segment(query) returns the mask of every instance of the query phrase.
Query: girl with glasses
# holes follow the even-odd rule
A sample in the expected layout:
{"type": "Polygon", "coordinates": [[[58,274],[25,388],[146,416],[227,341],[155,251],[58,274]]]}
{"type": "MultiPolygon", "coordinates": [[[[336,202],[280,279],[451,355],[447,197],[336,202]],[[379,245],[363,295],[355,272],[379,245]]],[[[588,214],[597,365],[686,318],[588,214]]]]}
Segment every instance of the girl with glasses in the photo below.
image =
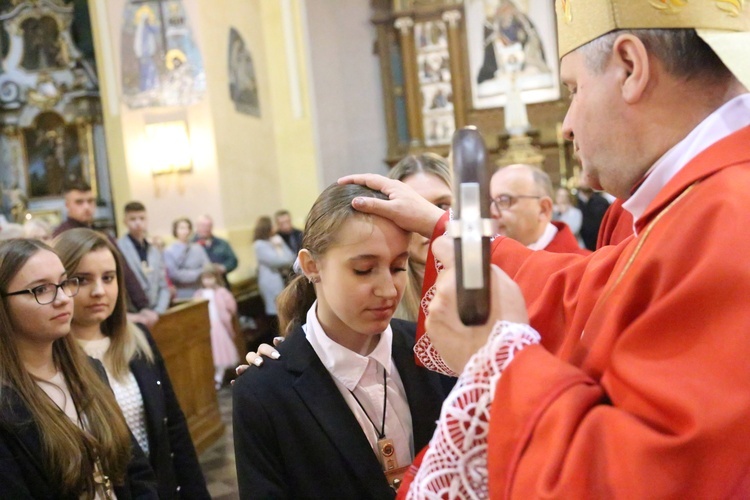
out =
{"type": "Polygon", "coordinates": [[[72,334],[88,355],[102,361],[120,407],[131,430],[156,473],[160,498],[209,498],[205,483],[187,427],[184,415],[179,406],[161,356],[152,338],[146,329],[127,322],[122,258],[111,242],[103,235],[90,229],[80,228],[67,231],[56,238],[54,244],[70,277],[78,279],[80,288],[73,301],[72,334]]]}
{"type": "Polygon", "coordinates": [[[0,242],[0,498],[60,498],[67,499],[90,498],[157,498],[153,473],[141,451],[132,439],[99,363],[86,357],[69,335],[73,309],[72,297],[78,290],[77,280],[69,279],[60,259],[48,246],[36,240],[18,239],[0,242]]]}

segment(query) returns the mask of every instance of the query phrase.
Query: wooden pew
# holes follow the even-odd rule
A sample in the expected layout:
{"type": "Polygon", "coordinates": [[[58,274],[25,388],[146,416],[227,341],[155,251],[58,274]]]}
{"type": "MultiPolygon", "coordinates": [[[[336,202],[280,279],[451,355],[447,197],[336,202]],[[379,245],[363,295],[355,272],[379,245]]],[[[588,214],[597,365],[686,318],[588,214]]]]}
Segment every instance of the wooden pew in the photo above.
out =
{"type": "Polygon", "coordinates": [[[201,453],[223,435],[225,426],[222,422],[214,382],[214,369],[210,338],[210,326],[207,300],[186,302],[171,308],[163,314],[151,332],[164,359],[177,398],[186,417],[190,433],[197,452],[201,453]]]}

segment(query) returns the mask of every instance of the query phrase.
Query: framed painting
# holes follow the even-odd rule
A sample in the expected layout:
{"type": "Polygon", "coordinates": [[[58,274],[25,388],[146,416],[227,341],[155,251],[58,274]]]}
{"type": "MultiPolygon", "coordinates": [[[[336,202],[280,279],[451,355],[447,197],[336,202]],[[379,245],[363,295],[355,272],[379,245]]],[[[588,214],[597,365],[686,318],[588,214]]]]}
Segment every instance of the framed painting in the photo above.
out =
{"type": "Polygon", "coordinates": [[[549,0],[466,0],[465,10],[468,56],[473,109],[499,108],[505,106],[508,92],[515,84],[520,91],[523,102],[529,104],[557,100],[560,96],[554,4],[549,0]]]}
{"type": "Polygon", "coordinates": [[[81,181],[90,182],[81,156],[79,132],[75,125],[66,124],[61,116],[53,112],[41,113],[35,120],[33,127],[23,129],[23,140],[25,144],[26,158],[26,177],[27,195],[28,199],[63,196],[65,185],[81,181]]]}
{"type": "Polygon", "coordinates": [[[200,101],[205,93],[206,79],[201,54],[193,35],[186,8],[181,0],[127,0],[124,10],[121,38],[121,62],[123,101],[131,109],[167,106],[187,106],[200,101]]]}
{"type": "Polygon", "coordinates": [[[234,27],[230,28],[228,52],[229,88],[230,97],[234,104],[236,111],[257,117],[261,117],[257,81],[252,56],[239,32],[234,27]]]}

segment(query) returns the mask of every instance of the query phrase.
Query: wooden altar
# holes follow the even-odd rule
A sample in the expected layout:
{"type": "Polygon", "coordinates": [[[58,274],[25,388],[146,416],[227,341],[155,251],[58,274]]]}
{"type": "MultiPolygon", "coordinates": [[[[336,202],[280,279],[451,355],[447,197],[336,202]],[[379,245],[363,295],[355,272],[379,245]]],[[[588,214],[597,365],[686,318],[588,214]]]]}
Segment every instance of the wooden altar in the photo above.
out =
{"type": "Polygon", "coordinates": [[[529,121],[535,129],[529,134],[544,157],[541,165],[555,184],[573,174],[572,147],[561,139],[560,128],[568,106],[558,80],[557,55],[553,3],[543,0],[371,0],[372,20],[377,32],[376,45],[380,61],[388,143],[386,163],[392,165],[406,155],[430,151],[446,157],[454,129],[467,125],[476,125],[484,137],[493,165],[508,147],[509,137],[505,129],[504,86],[508,83],[502,66],[507,64],[507,49],[522,47],[528,85],[524,95],[529,121]],[[532,37],[540,47],[534,55],[532,37]],[[541,81],[538,75],[544,75],[547,81],[541,81]],[[520,42],[516,39],[521,33],[524,37],[520,42]]]}

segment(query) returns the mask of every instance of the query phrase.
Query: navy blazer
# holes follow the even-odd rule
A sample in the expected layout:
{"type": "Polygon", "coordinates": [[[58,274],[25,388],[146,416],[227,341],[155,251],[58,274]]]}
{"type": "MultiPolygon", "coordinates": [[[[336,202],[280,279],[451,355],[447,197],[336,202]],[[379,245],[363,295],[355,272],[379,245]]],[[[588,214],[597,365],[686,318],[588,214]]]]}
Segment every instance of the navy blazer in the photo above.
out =
{"type": "Polygon", "coordinates": [[[131,360],[129,366],[137,382],[143,399],[149,447],[149,461],[157,476],[160,498],[210,499],[210,497],[187,426],[186,420],[178,402],[161,355],[151,335],[142,325],[138,325],[145,334],[154,354],[155,362],[151,363],[142,357],[138,356],[131,360]]]}
{"type": "MultiPolygon", "coordinates": [[[[0,498],[17,500],[24,499],[64,499],[77,500],[79,495],[63,496],[58,483],[48,475],[45,464],[40,429],[33,420],[31,413],[14,389],[5,386],[0,389],[2,399],[0,414],[0,498]]],[[[114,490],[118,500],[135,499],[157,499],[156,478],[146,458],[135,440],[131,435],[133,455],[129,464],[124,484],[115,486],[114,490]]],[[[103,367],[98,361],[91,359],[102,378],[106,380],[106,375],[103,367]]]]}
{"type": "MultiPolygon", "coordinates": [[[[235,381],[234,387],[234,442],[240,497],[244,499],[292,498],[393,499],[396,493],[390,488],[369,442],[329,373],[315,353],[302,330],[298,328],[279,348],[281,355],[279,360],[266,359],[262,367],[252,367],[235,381]]],[[[412,417],[415,451],[421,450],[431,439],[444,397],[440,375],[416,366],[412,351],[415,335],[415,324],[393,319],[391,323],[393,334],[392,357],[403,383],[412,417]]]]}

